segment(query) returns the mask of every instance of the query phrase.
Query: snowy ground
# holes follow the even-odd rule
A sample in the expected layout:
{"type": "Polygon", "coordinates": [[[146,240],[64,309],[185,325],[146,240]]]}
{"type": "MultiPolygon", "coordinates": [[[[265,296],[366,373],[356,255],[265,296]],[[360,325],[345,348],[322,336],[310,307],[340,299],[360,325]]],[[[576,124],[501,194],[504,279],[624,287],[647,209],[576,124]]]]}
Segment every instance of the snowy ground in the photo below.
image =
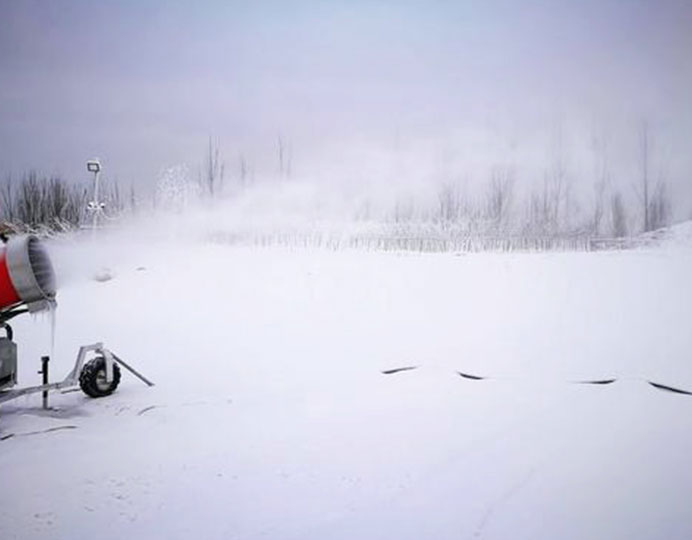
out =
{"type": "MultiPolygon", "coordinates": [[[[79,345],[100,340],[158,383],[151,389],[125,374],[117,394],[95,401],[77,393],[52,396],[53,411],[40,411],[40,397],[23,398],[1,407],[0,423],[0,539],[156,538],[253,539],[692,538],[692,396],[656,390],[646,380],[692,390],[692,243],[689,228],[662,247],[628,252],[531,254],[395,254],[239,248],[190,242],[137,240],[128,243],[119,235],[96,247],[77,240],[51,246],[61,282],[52,373],[55,379],[68,371],[79,345]],[[111,268],[115,278],[101,283],[90,278],[103,262],[111,268]],[[577,385],[574,380],[617,378],[610,386],[577,385]],[[460,377],[457,371],[494,377],[480,382],[460,377]],[[386,375],[381,371],[407,365],[417,369],[386,375]]],[[[27,317],[14,323],[23,385],[38,382],[39,357],[50,352],[50,319],[27,317]]]]}

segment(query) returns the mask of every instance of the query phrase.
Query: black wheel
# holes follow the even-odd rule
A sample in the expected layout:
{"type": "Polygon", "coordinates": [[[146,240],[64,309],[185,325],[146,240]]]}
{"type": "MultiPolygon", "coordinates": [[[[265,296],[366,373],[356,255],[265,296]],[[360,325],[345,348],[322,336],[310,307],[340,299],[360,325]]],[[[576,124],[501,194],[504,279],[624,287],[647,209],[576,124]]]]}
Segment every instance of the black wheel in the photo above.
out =
{"type": "Polygon", "coordinates": [[[89,396],[94,398],[107,396],[113,393],[118,386],[121,378],[121,374],[119,366],[115,363],[113,365],[113,376],[111,381],[107,383],[106,376],[106,362],[104,357],[99,356],[85,363],[82,369],[79,378],[79,383],[83,392],[89,396]]]}

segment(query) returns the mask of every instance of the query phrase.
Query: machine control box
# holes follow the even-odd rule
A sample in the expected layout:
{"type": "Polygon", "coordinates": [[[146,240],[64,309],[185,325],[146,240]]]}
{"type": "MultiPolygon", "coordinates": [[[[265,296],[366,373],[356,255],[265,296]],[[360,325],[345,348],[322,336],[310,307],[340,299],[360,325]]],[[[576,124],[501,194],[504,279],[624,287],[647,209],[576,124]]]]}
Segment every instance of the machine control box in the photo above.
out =
{"type": "Polygon", "coordinates": [[[17,345],[11,339],[4,337],[0,339],[0,390],[12,387],[17,383],[17,345]]]}

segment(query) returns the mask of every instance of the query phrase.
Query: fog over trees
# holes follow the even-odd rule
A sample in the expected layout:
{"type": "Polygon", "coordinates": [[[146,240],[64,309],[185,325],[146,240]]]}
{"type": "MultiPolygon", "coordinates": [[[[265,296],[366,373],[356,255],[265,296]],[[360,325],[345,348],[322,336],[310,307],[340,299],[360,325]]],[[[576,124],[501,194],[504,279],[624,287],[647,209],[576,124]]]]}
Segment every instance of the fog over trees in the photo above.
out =
{"type": "Polygon", "coordinates": [[[83,162],[97,155],[103,159],[108,218],[172,208],[177,211],[193,202],[252,200],[254,205],[270,207],[277,219],[294,210],[280,203],[302,188],[313,195],[300,206],[309,217],[385,224],[395,235],[438,235],[493,238],[615,238],[638,235],[692,217],[692,56],[692,8],[684,3],[562,2],[527,6],[520,3],[361,3],[337,6],[304,1],[292,5],[231,2],[223,6],[153,3],[146,6],[73,4],[69,7],[9,2],[0,5],[0,154],[1,220],[14,227],[74,228],[83,224],[91,187],[83,162]]]}

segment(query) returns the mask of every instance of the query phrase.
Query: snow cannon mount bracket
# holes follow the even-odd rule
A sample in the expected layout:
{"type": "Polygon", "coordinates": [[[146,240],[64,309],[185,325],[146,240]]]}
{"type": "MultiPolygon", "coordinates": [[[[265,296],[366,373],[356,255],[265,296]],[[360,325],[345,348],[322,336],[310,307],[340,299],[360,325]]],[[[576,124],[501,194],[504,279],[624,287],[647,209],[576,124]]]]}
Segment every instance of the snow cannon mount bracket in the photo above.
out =
{"type": "MultiPolygon", "coordinates": [[[[6,377],[0,377],[0,404],[25,395],[43,393],[43,407],[48,408],[47,396],[49,392],[59,391],[66,393],[80,389],[87,395],[94,398],[107,396],[113,393],[119,385],[121,374],[120,367],[124,368],[148,386],[155,386],[152,382],[99,342],[93,344],[81,346],[73,368],[61,382],[48,383],[48,357],[42,357],[42,364],[43,384],[36,386],[20,388],[11,388],[16,382],[16,372],[8,373],[6,377]],[[87,360],[89,353],[95,354],[94,358],[87,360]]],[[[3,321],[0,326],[6,330],[7,336],[0,339],[0,375],[4,371],[12,371],[12,366],[16,367],[16,347],[12,339],[12,328],[3,321]]]]}

